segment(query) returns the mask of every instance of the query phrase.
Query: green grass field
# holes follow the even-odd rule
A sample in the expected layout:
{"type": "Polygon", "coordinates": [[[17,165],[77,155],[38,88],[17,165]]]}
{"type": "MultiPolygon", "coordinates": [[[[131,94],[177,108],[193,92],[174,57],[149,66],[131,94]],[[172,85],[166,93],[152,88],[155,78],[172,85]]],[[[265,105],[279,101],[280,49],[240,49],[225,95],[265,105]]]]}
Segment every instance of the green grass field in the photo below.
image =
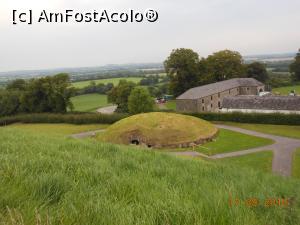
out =
{"type": "Polygon", "coordinates": [[[219,135],[218,136],[215,141],[207,143],[201,146],[198,146],[194,149],[200,152],[208,155],[212,155],[222,153],[238,151],[268,145],[272,144],[273,142],[272,140],[253,136],[240,133],[224,129],[220,129],[219,135]]]}
{"type": "MultiPolygon", "coordinates": [[[[119,81],[123,79],[137,83],[143,78],[137,77],[125,77],[123,78],[115,78],[103,79],[93,80],[94,82],[95,80],[96,84],[101,83],[105,84],[109,83],[113,83],[115,87],[117,84],[118,86],[119,81]]],[[[75,82],[71,84],[76,88],[82,88],[88,86],[92,80],[88,80],[89,81],[85,81],[75,82]]]]}
{"type": "Polygon", "coordinates": [[[293,156],[293,166],[292,173],[293,177],[300,178],[300,148],[296,150],[293,156]]]}
{"type": "Polygon", "coordinates": [[[266,151],[262,152],[254,153],[237,157],[227,158],[215,160],[216,163],[220,163],[230,165],[236,168],[240,168],[247,167],[253,169],[271,173],[272,171],[272,166],[273,152],[271,151],[266,151]]]}
{"type": "Polygon", "coordinates": [[[251,225],[255,224],[290,225],[298,224],[300,220],[299,189],[300,183],[298,179],[283,178],[254,170],[212,163],[201,160],[182,159],[165,154],[151,151],[144,151],[129,147],[98,143],[88,140],[79,140],[23,131],[16,128],[0,128],[0,218],[1,224],[20,224],[24,225],[41,224],[79,224],[97,225],[102,224],[134,225],[181,224],[191,225],[195,224],[216,225],[251,225]],[[265,206],[263,202],[269,198],[293,198],[295,204],[288,206],[265,206]],[[249,207],[246,203],[248,198],[257,198],[261,201],[258,206],[249,207]],[[229,205],[230,196],[241,200],[239,205],[229,205]]]}
{"type": "Polygon", "coordinates": [[[260,132],[265,133],[281,136],[289,137],[294,138],[300,138],[300,126],[280,125],[259,124],[249,124],[243,123],[225,122],[218,122],[216,123],[234,126],[246,129],[260,132]]]}
{"type": "Polygon", "coordinates": [[[4,129],[16,128],[17,129],[26,132],[38,133],[52,135],[59,135],[64,136],[78,133],[103,129],[107,128],[110,125],[98,124],[81,125],[67,124],[13,124],[3,128],[4,129]]]}
{"type": "Polygon", "coordinates": [[[293,90],[295,90],[298,95],[300,94],[300,85],[294,85],[296,86],[291,86],[283,87],[275,88],[271,91],[274,93],[280,93],[282,95],[287,95],[293,90]]]}
{"type": "Polygon", "coordinates": [[[168,109],[176,111],[176,101],[174,100],[169,100],[171,101],[167,101],[165,105],[167,108],[168,109]]]}
{"type": "Polygon", "coordinates": [[[70,98],[74,106],[74,111],[85,112],[91,112],[95,111],[99,108],[110,105],[111,104],[107,103],[107,95],[93,94],[88,94],[84,95],[81,95],[70,98]]]}

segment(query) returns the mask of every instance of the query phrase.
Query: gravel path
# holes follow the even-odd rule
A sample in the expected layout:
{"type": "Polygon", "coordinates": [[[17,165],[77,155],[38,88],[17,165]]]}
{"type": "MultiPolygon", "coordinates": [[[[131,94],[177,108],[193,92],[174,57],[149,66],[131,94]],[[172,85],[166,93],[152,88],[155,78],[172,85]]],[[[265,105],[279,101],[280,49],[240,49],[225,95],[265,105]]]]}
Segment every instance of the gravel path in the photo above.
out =
{"type": "Polygon", "coordinates": [[[111,106],[109,106],[100,108],[96,111],[99,113],[106,114],[113,114],[117,108],[117,106],[115,105],[111,106]]]}
{"type": "Polygon", "coordinates": [[[246,134],[274,140],[274,144],[256,148],[246,150],[227,153],[212,155],[214,156],[208,156],[195,151],[179,152],[175,152],[172,154],[180,155],[193,156],[197,157],[198,156],[205,157],[211,159],[218,159],[230,157],[234,157],[253,153],[263,151],[270,150],[274,152],[274,155],[272,163],[272,171],[277,174],[284,176],[290,176],[292,167],[292,157],[293,153],[296,149],[300,147],[300,140],[296,139],[278,136],[258,132],[244,129],[236,127],[225,125],[217,125],[218,128],[222,128],[242,133],[246,134]]]}
{"type": "Polygon", "coordinates": [[[96,135],[98,133],[106,131],[103,129],[100,130],[99,130],[84,132],[76,134],[73,134],[68,137],[70,137],[78,139],[84,139],[82,138],[92,137],[96,135]]]}

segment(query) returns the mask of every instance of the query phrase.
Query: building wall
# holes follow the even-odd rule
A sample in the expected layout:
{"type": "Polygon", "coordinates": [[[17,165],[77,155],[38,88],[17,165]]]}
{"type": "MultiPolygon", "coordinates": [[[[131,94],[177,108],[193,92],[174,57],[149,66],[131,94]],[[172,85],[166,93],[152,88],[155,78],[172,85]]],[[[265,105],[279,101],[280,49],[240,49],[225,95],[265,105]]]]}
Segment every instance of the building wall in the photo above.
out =
{"type": "Polygon", "coordinates": [[[197,100],[192,100],[188,99],[186,100],[176,100],[176,110],[182,112],[197,112],[197,100]]]}
{"type": "Polygon", "coordinates": [[[255,109],[233,109],[223,108],[222,107],[221,112],[234,112],[251,113],[274,113],[291,114],[300,114],[300,111],[284,110],[271,110],[255,109]]]}
{"type": "Polygon", "coordinates": [[[234,88],[221,92],[208,96],[195,100],[186,99],[186,100],[180,99],[182,100],[176,100],[176,107],[177,111],[184,112],[219,112],[222,107],[222,102],[224,97],[228,96],[247,95],[258,95],[259,91],[262,90],[264,91],[264,86],[260,86],[262,87],[238,87],[234,88]]]}

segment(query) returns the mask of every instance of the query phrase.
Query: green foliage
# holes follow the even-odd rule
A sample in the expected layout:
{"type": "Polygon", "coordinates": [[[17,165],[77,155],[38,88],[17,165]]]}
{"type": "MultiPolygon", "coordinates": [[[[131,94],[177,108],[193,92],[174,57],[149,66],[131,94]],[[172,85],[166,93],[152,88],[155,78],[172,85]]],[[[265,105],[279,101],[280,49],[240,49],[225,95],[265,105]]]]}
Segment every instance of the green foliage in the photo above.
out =
{"type": "Polygon", "coordinates": [[[177,96],[181,94],[188,89],[193,87],[197,85],[199,80],[199,57],[197,53],[190,49],[181,48],[181,49],[174,49],[170,55],[164,63],[165,69],[170,79],[170,88],[174,95],[177,96]]]}
{"type": "Polygon", "coordinates": [[[150,95],[147,89],[140,87],[135,87],[131,92],[131,93],[128,99],[128,107],[129,113],[134,114],[149,112],[153,111],[154,107],[154,101],[150,95]]]}
{"type": "Polygon", "coordinates": [[[264,83],[269,79],[267,70],[265,65],[259,62],[254,62],[246,66],[246,71],[247,77],[252,78],[253,78],[264,83]]]}
{"type": "Polygon", "coordinates": [[[211,82],[221,81],[233,78],[239,77],[243,77],[245,73],[245,68],[243,64],[243,59],[240,53],[238,52],[228,50],[224,50],[215,53],[207,57],[206,61],[205,61],[207,69],[208,76],[207,80],[211,82]]]}
{"type": "Polygon", "coordinates": [[[44,113],[40,113],[38,114],[28,114],[18,115],[6,117],[0,117],[0,126],[4,126],[15,123],[58,123],[81,124],[98,124],[96,123],[105,124],[111,124],[124,118],[128,116],[127,114],[110,114],[112,115],[93,113],[79,113],[73,114],[75,113],[64,114],[44,113]]]}
{"type": "Polygon", "coordinates": [[[97,83],[94,81],[90,81],[90,83],[89,85],[79,89],[77,87],[75,90],[75,95],[81,95],[94,93],[101,94],[105,94],[109,91],[114,87],[114,84],[112,83],[102,84],[104,83],[97,83]]]}
{"type": "Polygon", "coordinates": [[[292,74],[293,79],[297,81],[300,81],[300,48],[296,56],[294,61],[290,66],[290,71],[292,74]]]}
{"type": "Polygon", "coordinates": [[[97,85],[101,83],[105,85],[112,83],[115,87],[120,81],[121,80],[125,80],[133,82],[137,84],[138,83],[139,83],[142,78],[143,77],[131,77],[127,75],[126,77],[121,77],[111,78],[103,79],[93,80],[81,81],[72,83],[72,86],[76,88],[83,88],[88,87],[91,83],[91,81],[95,82],[96,86],[97,85]]]}
{"type": "Polygon", "coordinates": [[[69,75],[65,74],[57,74],[59,75],[45,77],[36,79],[32,79],[26,82],[23,80],[17,80],[11,83],[7,86],[6,91],[0,91],[0,116],[16,114],[17,113],[26,113],[24,112],[33,113],[50,112],[61,113],[66,112],[68,107],[72,109],[72,104],[70,99],[74,91],[70,87],[70,82],[69,75]]]}
{"type": "Polygon", "coordinates": [[[108,102],[116,104],[118,106],[116,111],[119,112],[123,113],[127,113],[129,111],[128,108],[128,99],[131,92],[136,85],[135,83],[125,80],[120,80],[119,85],[111,89],[108,93],[108,102]]]}
{"type": "Polygon", "coordinates": [[[190,115],[201,118],[208,121],[226,121],[244,123],[270,124],[285,125],[300,125],[300,115],[298,114],[286,114],[274,113],[270,114],[258,113],[237,113],[239,112],[231,113],[214,113],[208,112],[206,113],[187,113],[187,115],[190,115]]]}
{"type": "Polygon", "coordinates": [[[97,225],[101,224],[110,225],[138,225],[142,224],[153,225],[163,224],[184,225],[204,224],[209,225],[252,225],[256,224],[289,225],[296,225],[300,222],[299,190],[300,182],[296,179],[284,178],[246,168],[217,164],[200,160],[182,159],[151,151],[141,151],[131,147],[119,146],[91,141],[76,140],[24,132],[11,128],[0,129],[0,169],[1,173],[0,186],[0,220],[2,224],[20,224],[24,225],[39,224],[65,225],[80,224],[97,225]],[[294,204],[282,207],[276,206],[265,207],[263,202],[268,198],[295,198],[294,204]],[[260,202],[259,206],[253,207],[246,205],[246,199],[258,198],[260,202]],[[229,197],[240,199],[240,204],[229,207],[229,197]]]}
{"type": "Polygon", "coordinates": [[[299,85],[287,86],[276,88],[275,88],[271,91],[276,94],[277,93],[279,93],[281,95],[288,95],[292,92],[293,92],[298,95],[300,94],[300,83],[299,85]]]}

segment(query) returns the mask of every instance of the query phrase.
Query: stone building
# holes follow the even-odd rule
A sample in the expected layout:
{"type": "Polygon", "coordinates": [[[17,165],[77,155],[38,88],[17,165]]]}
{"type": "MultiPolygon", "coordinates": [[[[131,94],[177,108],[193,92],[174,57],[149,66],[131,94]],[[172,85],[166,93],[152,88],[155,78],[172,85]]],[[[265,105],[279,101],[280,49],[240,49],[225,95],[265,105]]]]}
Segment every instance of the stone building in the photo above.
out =
{"type": "Polygon", "coordinates": [[[291,113],[300,114],[300,97],[294,96],[265,96],[261,97],[257,96],[236,96],[234,97],[224,97],[222,105],[222,112],[241,112],[252,113],[250,112],[259,113],[282,113],[289,114],[291,113]]]}
{"type": "Polygon", "coordinates": [[[180,96],[176,98],[176,105],[177,111],[184,112],[218,112],[222,107],[222,102],[224,98],[228,96],[249,95],[257,95],[261,92],[264,92],[265,88],[264,84],[252,78],[236,78],[227,80],[198,87],[192,88],[188,90],[180,96]]]}

